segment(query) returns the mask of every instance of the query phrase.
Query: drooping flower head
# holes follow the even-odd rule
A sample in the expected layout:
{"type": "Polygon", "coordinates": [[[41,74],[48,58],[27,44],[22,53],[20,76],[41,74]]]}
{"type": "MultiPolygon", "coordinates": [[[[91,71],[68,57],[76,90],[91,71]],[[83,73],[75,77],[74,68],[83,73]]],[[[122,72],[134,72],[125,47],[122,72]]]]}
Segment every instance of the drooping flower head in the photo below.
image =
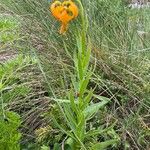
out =
{"type": "Polygon", "coordinates": [[[61,34],[66,32],[66,31],[68,27],[68,23],[72,20],[78,16],[78,8],[75,3],[70,0],[65,0],[65,1],[61,3],[60,1],[55,1],[55,2],[51,4],[50,11],[51,9],[52,14],[56,19],[62,23],[60,30],[60,32],[61,34]]]}

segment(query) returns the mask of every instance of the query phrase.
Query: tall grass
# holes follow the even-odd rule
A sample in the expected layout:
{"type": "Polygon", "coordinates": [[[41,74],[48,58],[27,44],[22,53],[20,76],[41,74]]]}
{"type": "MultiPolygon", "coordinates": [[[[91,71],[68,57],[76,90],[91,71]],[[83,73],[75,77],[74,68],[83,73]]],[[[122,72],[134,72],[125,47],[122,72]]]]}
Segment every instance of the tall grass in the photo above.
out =
{"type": "MultiPolygon", "coordinates": [[[[118,148],[123,147],[126,149],[148,149],[149,145],[148,139],[149,137],[148,121],[149,113],[149,95],[150,91],[149,86],[149,75],[150,63],[149,59],[150,57],[149,52],[150,48],[149,35],[149,29],[148,27],[150,23],[149,14],[149,9],[145,9],[140,11],[136,10],[131,10],[120,0],[100,0],[90,1],[82,0],[83,6],[88,18],[88,25],[89,23],[87,34],[91,41],[91,48],[92,52],[91,64],[95,63],[96,59],[96,69],[92,77],[90,84],[90,86],[95,88],[95,92],[99,95],[107,96],[111,99],[112,103],[103,110],[101,116],[103,113],[103,119],[98,113],[96,123],[98,127],[100,123],[105,123],[109,126],[113,120],[118,120],[116,127],[116,131],[120,136],[122,140],[118,148]],[[138,31],[144,30],[145,33],[141,35],[138,31]]],[[[26,34],[28,38],[27,46],[28,45],[30,49],[35,49],[44,73],[52,87],[56,95],[61,97],[64,96],[64,92],[69,88],[70,78],[69,80],[68,68],[72,71],[72,56],[77,47],[76,42],[76,38],[74,31],[77,27],[80,31],[81,25],[81,18],[79,15],[78,20],[74,21],[70,24],[69,30],[66,36],[62,36],[58,34],[58,24],[51,15],[49,11],[49,3],[45,0],[41,1],[27,0],[21,0],[16,2],[15,0],[2,0],[1,2],[3,7],[12,13],[20,15],[24,21],[24,27],[21,32],[26,34]],[[69,55],[66,55],[66,50],[69,55]],[[63,79],[65,82],[61,83],[63,79]]]]}

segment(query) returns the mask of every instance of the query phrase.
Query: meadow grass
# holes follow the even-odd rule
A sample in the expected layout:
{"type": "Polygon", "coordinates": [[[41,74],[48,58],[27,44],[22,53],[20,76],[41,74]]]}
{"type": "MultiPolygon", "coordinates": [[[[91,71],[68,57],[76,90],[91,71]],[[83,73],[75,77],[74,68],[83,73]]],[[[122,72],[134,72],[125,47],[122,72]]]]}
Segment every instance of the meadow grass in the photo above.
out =
{"type": "MultiPolygon", "coordinates": [[[[88,19],[88,27],[87,36],[90,40],[91,44],[91,65],[96,63],[96,67],[89,84],[89,90],[92,86],[97,95],[105,96],[111,99],[111,103],[97,113],[96,116],[91,123],[94,127],[99,127],[101,124],[107,127],[114,122],[118,122],[114,126],[115,130],[107,135],[101,135],[98,140],[103,141],[119,135],[120,139],[120,143],[111,149],[119,149],[123,146],[123,149],[133,149],[142,150],[149,149],[149,142],[150,136],[149,127],[150,87],[149,77],[150,63],[150,53],[149,55],[150,45],[149,39],[150,37],[149,29],[150,21],[150,9],[141,9],[140,11],[136,9],[131,10],[120,0],[101,0],[91,1],[81,0],[88,19]]],[[[36,57],[40,69],[50,88],[49,91],[49,97],[52,98],[54,94],[59,98],[65,97],[65,91],[68,91],[70,87],[70,72],[74,71],[73,62],[73,55],[77,49],[75,30],[81,31],[81,16],[70,24],[69,30],[66,36],[59,35],[58,31],[59,25],[49,12],[49,3],[46,1],[21,0],[16,3],[12,0],[2,0],[2,7],[10,13],[19,15],[22,19],[22,27],[21,34],[25,34],[27,38],[24,42],[26,46],[26,51],[32,54],[36,53],[36,57]]],[[[60,135],[58,139],[56,135],[53,137],[47,138],[48,135],[42,130],[37,136],[44,139],[39,140],[42,144],[46,145],[46,141],[50,145],[52,140],[55,143],[62,141],[64,135],[60,135]],[[41,132],[46,134],[41,137],[41,132]]],[[[58,107],[52,106],[57,110],[53,110],[53,114],[58,120],[62,121],[61,115],[56,114],[60,113],[58,107]]],[[[52,133],[52,129],[46,126],[47,132],[52,133]]],[[[50,124],[57,134],[56,126],[50,124]]]]}

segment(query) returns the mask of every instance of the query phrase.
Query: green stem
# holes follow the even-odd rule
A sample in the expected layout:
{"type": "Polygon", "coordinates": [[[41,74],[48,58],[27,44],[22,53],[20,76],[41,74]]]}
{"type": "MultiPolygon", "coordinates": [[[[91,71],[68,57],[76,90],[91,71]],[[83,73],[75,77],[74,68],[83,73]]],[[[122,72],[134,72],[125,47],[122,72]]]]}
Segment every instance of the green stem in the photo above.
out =
{"type": "Polygon", "coordinates": [[[80,0],[77,0],[77,1],[79,5],[81,10],[81,14],[82,26],[82,38],[81,36],[82,40],[82,54],[85,55],[86,53],[86,34],[88,25],[87,16],[86,17],[85,12],[82,4],[80,0]]]}

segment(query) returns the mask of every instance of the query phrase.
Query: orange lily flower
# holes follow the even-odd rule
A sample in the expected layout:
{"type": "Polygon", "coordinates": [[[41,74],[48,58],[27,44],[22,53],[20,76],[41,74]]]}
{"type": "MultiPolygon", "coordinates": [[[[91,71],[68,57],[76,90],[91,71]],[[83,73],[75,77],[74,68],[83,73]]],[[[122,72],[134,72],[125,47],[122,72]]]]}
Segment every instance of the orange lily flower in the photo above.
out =
{"type": "Polygon", "coordinates": [[[52,4],[50,8],[51,11],[53,16],[58,20],[61,22],[60,34],[62,34],[66,32],[67,31],[69,22],[78,16],[78,8],[75,4],[75,3],[70,0],[66,0],[68,1],[64,1],[62,4],[60,1],[56,1],[53,3],[52,4]]]}
{"type": "Polygon", "coordinates": [[[75,3],[70,0],[66,1],[65,0],[62,4],[64,8],[65,7],[69,9],[72,13],[72,14],[75,19],[78,15],[78,8],[75,4],[75,3]]]}
{"type": "Polygon", "coordinates": [[[59,1],[55,1],[55,2],[51,4],[50,9],[52,14],[55,18],[59,20],[61,13],[61,12],[63,9],[62,3],[59,1]]]}

